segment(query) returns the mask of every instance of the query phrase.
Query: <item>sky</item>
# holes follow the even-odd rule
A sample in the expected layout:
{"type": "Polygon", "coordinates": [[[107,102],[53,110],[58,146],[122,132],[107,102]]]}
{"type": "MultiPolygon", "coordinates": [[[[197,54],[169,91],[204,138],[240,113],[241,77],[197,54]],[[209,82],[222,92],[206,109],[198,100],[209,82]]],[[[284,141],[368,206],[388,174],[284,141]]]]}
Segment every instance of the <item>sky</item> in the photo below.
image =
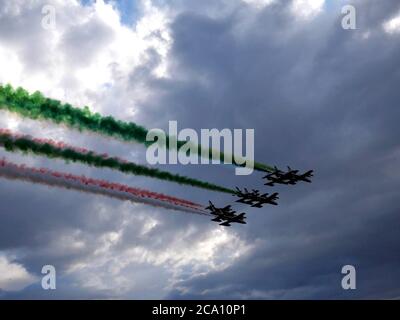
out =
{"type": "MultiPolygon", "coordinates": [[[[280,192],[279,206],[254,209],[235,203],[231,195],[204,190],[82,165],[0,150],[0,156],[14,162],[111,180],[203,203],[211,200],[220,207],[231,203],[236,210],[247,211],[248,224],[224,229],[205,217],[22,182],[0,180],[0,299],[386,299],[400,298],[400,226],[398,198],[400,194],[399,145],[400,4],[397,0],[351,0],[356,10],[356,30],[342,29],[342,8],[349,1],[311,0],[156,0],[122,1],[0,0],[0,83],[23,87],[32,92],[39,90],[47,96],[124,120],[136,122],[148,128],[168,128],[168,121],[177,120],[179,128],[255,129],[255,160],[267,164],[315,171],[314,183],[268,188],[263,185],[262,173],[256,172],[249,176],[236,176],[230,165],[161,165],[162,169],[232,187],[237,186],[280,192]],[[42,290],[41,271],[44,265],[54,265],[57,273],[57,290],[42,290]],[[342,290],[343,265],[353,265],[357,273],[357,289],[342,290]],[[48,29],[42,27],[43,5],[53,5],[56,13],[56,28],[48,29]]],[[[146,163],[144,146],[72,130],[50,123],[33,121],[0,111],[0,126],[40,138],[51,138],[122,157],[140,163],[146,163]]]]}

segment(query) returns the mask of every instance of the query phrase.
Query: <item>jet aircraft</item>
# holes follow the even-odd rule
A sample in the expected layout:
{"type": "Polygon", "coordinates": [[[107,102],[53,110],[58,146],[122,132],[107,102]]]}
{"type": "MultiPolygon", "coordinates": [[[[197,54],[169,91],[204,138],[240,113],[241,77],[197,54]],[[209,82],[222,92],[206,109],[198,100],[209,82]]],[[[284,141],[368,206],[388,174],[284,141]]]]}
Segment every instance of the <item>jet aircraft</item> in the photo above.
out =
{"type": "Polygon", "coordinates": [[[210,200],[209,202],[209,206],[205,208],[210,211],[211,214],[215,216],[211,221],[218,222],[220,222],[221,227],[222,226],[231,226],[231,223],[235,223],[246,224],[245,220],[246,218],[245,213],[243,213],[236,215],[236,211],[233,211],[230,205],[227,206],[222,208],[217,208],[210,200]]]}
{"type": "Polygon", "coordinates": [[[276,167],[274,167],[274,171],[270,173],[263,177],[263,179],[267,179],[269,181],[264,185],[273,186],[276,184],[280,184],[293,185],[297,184],[297,182],[302,181],[306,182],[311,183],[310,179],[313,175],[313,170],[310,170],[302,174],[298,174],[299,170],[293,170],[289,167],[288,166],[288,171],[286,172],[280,170],[276,167]]]}
{"type": "Polygon", "coordinates": [[[247,204],[253,207],[261,208],[265,204],[278,205],[278,204],[275,200],[279,199],[279,197],[278,193],[274,193],[270,195],[268,193],[260,194],[259,190],[257,190],[253,189],[252,192],[248,191],[245,187],[244,191],[240,190],[237,186],[236,188],[237,192],[233,195],[238,197],[241,198],[235,201],[237,202],[247,204]]]}

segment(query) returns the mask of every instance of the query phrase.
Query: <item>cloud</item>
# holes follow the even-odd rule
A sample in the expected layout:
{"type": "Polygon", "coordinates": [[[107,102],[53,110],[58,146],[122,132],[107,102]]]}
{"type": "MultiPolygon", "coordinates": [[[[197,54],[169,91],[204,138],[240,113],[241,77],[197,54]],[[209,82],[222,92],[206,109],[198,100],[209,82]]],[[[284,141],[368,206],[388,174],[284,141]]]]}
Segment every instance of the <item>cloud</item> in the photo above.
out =
{"type": "MultiPolygon", "coordinates": [[[[265,211],[256,224],[250,222],[247,235],[254,240],[258,238],[271,240],[265,245],[259,245],[249,259],[240,260],[229,269],[194,278],[181,284],[181,288],[171,291],[170,298],[275,298],[390,297],[397,291],[380,274],[381,270],[374,261],[385,261],[392,278],[398,278],[397,264],[392,258],[396,230],[390,226],[397,210],[393,200],[396,192],[393,176],[383,175],[381,169],[390,165],[389,156],[397,145],[394,137],[399,133],[391,119],[397,113],[395,103],[399,95],[393,85],[397,80],[397,73],[388,71],[396,65],[398,45],[377,32],[370,36],[368,43],[362,43],[356,34],[340,29],[340,13],[328,15],[324,21],[314,20],[294,25],[287,13],[287,7],[275,5],[257,14],[233,13],[220,19],[186,12],[176,18],[172,27],[174,43],[171,52],[173,61],[171,73],[178,75],[171,81],[156,82],[159,87],[159,98],[148,102],[148,110],[161,105],[172,113],[171,117],[192,127],[222,126],[227,127],[255,128],[259,148],[256,154],[258,159],[267,159],[271,163],[294,163],[303,168],[315,168],[317,172],[313,186],[301,186],[288,190],[281,188],[281,207],[265,211]],[[365,286],[357,292],[346,295],[340,286],[341,266],[349,261],[362,269],[365,286]],[[378,288],[371,279],[381,278],[378,288]],[[380,251],[380,247],[392,249],[380,251]],[[217,44],[209,48],[208,43],[217,44]]],[[[391,4],[386,4],[384,10],[379,6],[368,11],[373,18],[370,25],[366,23],[367,7],[359,3],[357,7],[362,28],[381,24],[391,11],[391,4]]],[[[257,183],[255,179],[248,183],[257,183]]]]}
{"type": "Polygon", "coordinates": [[[8,260],[6,256],[2,255],[0,257],[0,290],[7,291],[17,291],[21,290],[29,285],[33,283],[37,280],[36,277],[27,272],[27,270],[21,265],[8,260]]]}
{"type": "Polygon", "coordinates": [[[383,23],[383,27],[386,32],[390,34],[396,33],[400,32],[400,15],[395,17],[394,17],[389,20],[388,20],[383,23]]]}
{"type": "MultiPolygon", "coordinates": [[[[95,109],[112,112],[113,108],[106,106],[98,92],[102,92],[116,82],[121,83],[135,67],[139,66],[145,58],[147,50],[151,49],[158,53],[161,58],[165,57],[168,47],[167,21],[163,12],[155,7],[148,1],[143,1],[143,15],[137,22],[134,29],[122,24],[116,7],[101,0],[89,6],[82,6],[76,1],[65,2],[53,0],[49,2],[33,1],[28,5],[8,4],[2,8],[2,13],[0,38],[3,44],[0,51],[2,61],[8,61],[1,70],[7,70],[0,77],[0,82],[11,82],[15,85],[20,85],[30,90],[40,90],[49,95],[78,105],[89,104],[95,109]],[[43,17],[41,10],[44,4],[54,6],[56,14],[56,27],[53,31],[42,28],[41,21],[43,17]],[[26,72],[31,75],[26,78],[26,72]]],[[[156,65],[154,72],[162,75],[166,74],[165,65],[156,65]]],[[[126,108],[135,108],[132,98],[126,108]]],[[[111,90],[108,91],[109,100],[111,90]]]]}
{"type": "MultiPolygon", "coordinates": [[[[40,27],[40,0],[24,5],[16,1],[6,1],[0,12],[0,49],[1,81],[36,89],[79,106],[89,104],[92,109],[154,127],[166,128],[169,120],[177,120],[179,128],[255,128],[257,160],[282,167],[288,164],[302,170],[313,168],[316,172],[313,184],[273,188],[281,193],[280,205],[257,210],[235,204],[235,209],[248,212],[248,225],[222,229],[207,219],[54,189],[1,181],[0,250],[11,253],[4,264],[19,266],[29,275],[39,277],[43,264],[53,264],[58,272],[58,288],[55,293],[44,293],[38,281],[18,292],[3,292],[1,297],[72,298],[252,298],[256,299],[339,298],[390,298],[400,296],[396,284],[399,278],[397,205],[399,177],[395,168],[400,148],[398,141],[398,43],[381,28],[400,10],[398,1],[356,1],[358,30],[342,30],[340,3],[323,2],[274,1],[265,6],[251,5],[242,1],[140,2],[136,19],[131,25],[121,22],[117,6],[103,1],[84,6],[77,2],[53,1],[58,13],[56,31],[48,32],[40,27]],[[352,293],[341,289],[341,266],[354,263],[358,273],[358,289],[352,293]]],[[[16,161],[130,184],[206,203],[210,199],[218,205],[231,204],[233,197],[93,168],[35,157],[8,154],[1,149],[0,153],[16,161]]],[[[2,112],[0,123],[40,137],[49,137],[108,153],[144,161],[143,150],[140,146],[113,141],[51,125],[17,118],[2,112]]],[[[230,166],[168,166],[167,170],[233,186],[264,188],[259,174],[238,179],[230,166]]]]}
{"type": "Polygon", "coordinates": [[[298,17],[307,19],[312,18],[322,11],[324,6],[325,0],[294,0],[292,1],[291,10],[292,14],[298,17]]]}
{"type": "MultiPolygon", "coordinates": [[[[153,292],[158,299],[165,296],[169,289],[179,285],[179,283],[198,275],[205,275],[212,271],[223,270],[234,264],[237,259],[250,253],[252,245],[247,244],[234,233],[223,230],[213,230],[200,234],[198,228],[191,226],[187,230],[168,235],[163,234],[162,227],[157,227],[153,219],[144,219],[145,223],[136,238],[136,245],[126,246],[123,240],[128,230],[124,228],[118,231],[105,234],[99,239],[99,244],[96,251],[85,259],[71,265],[67,273],[83,286],[98,291],[107,290],[114,291],[115,296],[133,295],[140,298],[139,292],[145,291],[147,287],[158,287],[159,292],[153,292]],[[155,234],[163,239],[163,243],[157,240],[153,240],[155,234]],[[147,230],[149,222],[153,225],[152,229],[147,230]],[[140,280],[143,273],[147,281],[140,280]],[[156,242],[156,245],[147,243],[145,242],[156,242]],[[140,277],[132,276],[138,272],[140,277]]],[[[132,224],[126,223],[127,229],[132,224]]]]}
{"type": "Polygon", "coordinates": [[[251,5],[252,5],[258,9],[261,9],[270,4],[274,2],[276,0],[242,0],[242,1],[251,5]]]}

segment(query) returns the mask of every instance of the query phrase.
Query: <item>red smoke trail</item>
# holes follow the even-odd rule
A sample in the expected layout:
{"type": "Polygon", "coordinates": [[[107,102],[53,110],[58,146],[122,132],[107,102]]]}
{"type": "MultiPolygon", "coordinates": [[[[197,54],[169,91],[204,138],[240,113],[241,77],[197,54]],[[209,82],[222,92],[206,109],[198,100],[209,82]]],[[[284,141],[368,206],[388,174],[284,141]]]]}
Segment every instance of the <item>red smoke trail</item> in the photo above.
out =
{"type": "Polygon", "coordinates": [[[38,168],[28,167],[24,165],[19,165],[9,162],[4,159],[0,159],[0,176],[6,178],[23,180],[47,185],[73,189],[81,191],[103,195],[123,200],[129,200],[135,202],[139,202],[171,209],[200,214],[207,214],[201,205],[185,200],[153,192],[116,183],[109,182],[104,180],[100,180],[50,170],[42,168],[38,168]]]}
{"type": "MultiPolygon", "coordinates": [[[[0,134],[6,135],[13,139],[24,138],[28,138],[33,141],[42,144],[47,144],[63,149],[70,149],[80,153],[86,154],[93,151],[84,148],[72,146],[60,141],[55,141],[51,139],[44,139],[34,138],[29,135],[19,134],[21,133],[15,133],[10,130],[0,128],[0,134]]],[[[150,195],[156,197],[160,197],[166,200],[173,200],[171,201],[179,200],[182,204],[186,204],[190,206],[194,206],[201,207],[201,206],[192,202],[182,199],[178,199],[173,197],[169,197],[162,194],[154,193],[149,191],[145,191],[150,195]]],[[[106,153],[101,154],[95,154],[105,159],[109,159],[109,155],[106,153]]],[[[113,157],[122,163],[128,163],[127,160],[116,157],[113,157]]],[[[140,192],[144,190],[132,188],[130,189],[136,190],[140,192]]],[[[126,186],[120,185],[122,188],[126,186]]],[[[32,170],[36,170],[33,167],[32,170]]],[[[77,178],[82,178],[81,176],[77,178]]]]}

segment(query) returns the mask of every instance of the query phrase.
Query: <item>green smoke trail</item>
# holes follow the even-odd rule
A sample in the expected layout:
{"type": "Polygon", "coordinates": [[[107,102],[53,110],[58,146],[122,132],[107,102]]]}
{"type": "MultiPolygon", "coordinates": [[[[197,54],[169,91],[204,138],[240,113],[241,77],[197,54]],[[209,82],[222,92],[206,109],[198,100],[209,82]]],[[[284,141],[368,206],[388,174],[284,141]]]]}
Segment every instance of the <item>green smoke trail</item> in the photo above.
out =
{"type": "MultiPolygon", "coordinates": [[[[58,124],[64,124],[73,128],[95,132],[116,138],[126,141],[135,141],[148,146],[154,143],[151,141],[146,141],[148,130],[143,127],[131,122],[124,122],[109,116],[104,117],[98,113],[92,113],[86,105],[83,109],[74,107],[68,103],[64,104],[57,100],[44,97],[39,91],[30,94],[22,88],[15,89],[10,85],[4,86],[0,85],[0,109],[4,109],[32,119],[50,120],[58,124]]],[[[261,171],[272,171],[272,167],[255,162],[254,169],[261,171]]],[[[219,158],[223,163],[224,154],[219,151],[219,158]]],[[[178,141],[178,147],[184,145],[187,141],[178,141]]],[[[208,150],[209,158],[213,158],[212,150],[208,150]]],[[[202,148],[199,144],[197,154],[201,154],[202,148]]],[[[168,147],[170,137],[167,137],[167,141],[166,146],[168,147]]],[[[234,162],[233,164],[238,165],[234,162]]]]}
{"type": "Polygon", "coordinates": [[[59,124],[61,123],[80,130],[87,130],[118,138],[127,141],[134,140],[141,143],[146,143],[146,138],[147,130],[144,128],[133,123],[127,123],[117,120],[112,117],[103,117],[97,113],[92,113],[86,106],[82,109],[73,107],[69,103],[64,104],[57,100],[50,99],[45,97],[38,91],[30,95],[27,91],[22,88],[14,90],[10,84],[5,86],[0,86],[0,108],[5,109],[25,117],[33,119],[49,120],[59,124]]]}
{"type": "Polygon", "coordinates": [[[25,136],[17,136],[0,130],[0,144],[9,152],[20,151],[37,155],[45,156],[49,158],[60,158],[66,161],[80,162],[90,166],[102,168],[108,168],[120,171],[124,173],[145,176],[192,186],[210,190],[234,194],[235,191],[221,186],[195,179],[167,172],[137,164],[131,162],[127,162],[121,159],[97,154],[92,151],[87,151],[83,152],[78,149],[68,146],[59,147],[56,143],[51,143],[47,141],[42,141],[25,136]]]}

